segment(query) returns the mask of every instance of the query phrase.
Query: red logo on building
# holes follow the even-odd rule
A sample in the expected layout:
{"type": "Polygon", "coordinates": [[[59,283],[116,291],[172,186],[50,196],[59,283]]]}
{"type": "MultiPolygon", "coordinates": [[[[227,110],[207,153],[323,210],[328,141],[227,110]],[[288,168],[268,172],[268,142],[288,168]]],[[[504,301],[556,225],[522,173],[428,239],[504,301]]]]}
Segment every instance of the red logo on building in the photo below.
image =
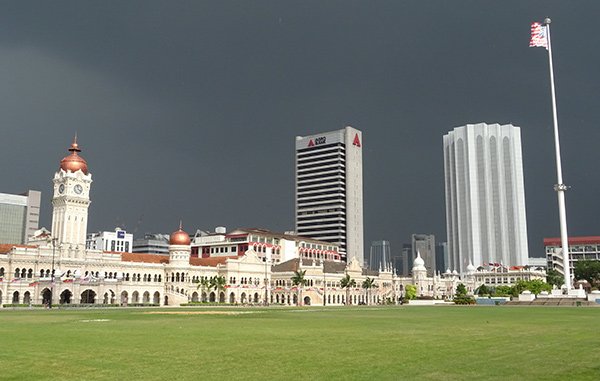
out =
{"type": "Polygon", "coordinates": [[[359,139],[358,134],[356,134],[354,139],[353,141],[353,145],[359,147],[361,147],[361,143],[359,139]]]}
{"type": "Polygon", "coordinates": [[[311,139],[308,144],[308,147],[313,147],[315,145],[313,140],[311,139]]]}

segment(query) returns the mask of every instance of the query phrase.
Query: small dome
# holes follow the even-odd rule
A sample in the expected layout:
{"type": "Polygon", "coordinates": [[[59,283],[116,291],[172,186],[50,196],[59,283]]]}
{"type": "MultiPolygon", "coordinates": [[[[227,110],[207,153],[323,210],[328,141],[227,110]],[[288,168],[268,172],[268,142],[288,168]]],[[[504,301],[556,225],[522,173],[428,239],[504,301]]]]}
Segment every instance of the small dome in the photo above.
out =
{"type": "Polygon", "coordinates": [[[451,274],[451,272],[450,268],[447,268],[446,272],[444,273],[447,274],[451,274]]]}
{"type": "Polygon", "coordinates": [[[82,152],[78,145],[76,137],[68,150],[71,154],[63,158],[60,163],[60,168],[65,171],[69,171],[73,172],[80,170],[87,175],[88,173],[87,163],[84,158],[78,155],[78,152],[82,152]]]}
{"type": "Polygon", "coordinates": [[[417,252],[417,257],[414,259],[413,264],[413,270],[425,270],[426,272],[425,263],[421,256],[420,257],[420,252],[417,252]]]}
{"type": "Polygon", "coordinates": [[[468,266],[467,267],[467,272],[472,273],[470,272],[475,272],[476,270],[476,269],[472,263],[470,262],[468,266]]]}
{"type": "Polygon", "coordinates": [[[458,275],[458,274],[457,270],[453,270],[452,274],[454,275],[458,275]]]}
{"type": "Polygon", "coordinates": [[[179,229],[171,234],[170,237],[169,244],[172,245],[190,245],[191,241],[189,234],[184,231],[180,225],[179,229]]]}

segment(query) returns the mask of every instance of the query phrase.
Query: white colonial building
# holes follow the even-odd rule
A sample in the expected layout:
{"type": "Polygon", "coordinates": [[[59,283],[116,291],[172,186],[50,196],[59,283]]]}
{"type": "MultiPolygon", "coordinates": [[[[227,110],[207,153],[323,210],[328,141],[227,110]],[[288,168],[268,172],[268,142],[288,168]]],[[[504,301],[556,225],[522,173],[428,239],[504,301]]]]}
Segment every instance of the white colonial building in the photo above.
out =
{"type": "Polygon", "coordinates": [[[254,303],[330,305],[396,302],[403,296],[407,285],[415,285],[419,296],[435,298],[451,297],[459,283],[464,283],[471,292],[477,287],[471,271],[462,280],[456,271],[428,277],[424,262],[420,255],[415,259],[411,277],[399,277],[393,271],[391,265],[385,265],[377,271],[363,269],[356,257],[347,264],[339,255],[339,245],[296,236],[283,235],[259,229],[238,229],[229,234],[219,234],[196,239],[194,243],[181,226],[169,238],[169,256],[108,250],[104,246],[86,248],[87,225],[92,176],[76,142],[72,142],[69,155],[62,160],[53,180],[54,184],[52,232],[41,229],[28,245],[16,244],[0,244],[0,304],[24,304],[29,305],[72,304],[134,305],[139,304],[172,305],[200,301],[228,303],[254,303]],[[356,281],[356,287],[344,290],[340,282],[347,274],[356,281]],[[304,286],[294,286],[291,280],[296,271],[304,273],[304,286]],[[219,287],[209,287],[205,280],[218,277],[224,280],[219,287]],[[360,287],[367,278],[373,281],[373,287],[366,289],[360,287]]]}

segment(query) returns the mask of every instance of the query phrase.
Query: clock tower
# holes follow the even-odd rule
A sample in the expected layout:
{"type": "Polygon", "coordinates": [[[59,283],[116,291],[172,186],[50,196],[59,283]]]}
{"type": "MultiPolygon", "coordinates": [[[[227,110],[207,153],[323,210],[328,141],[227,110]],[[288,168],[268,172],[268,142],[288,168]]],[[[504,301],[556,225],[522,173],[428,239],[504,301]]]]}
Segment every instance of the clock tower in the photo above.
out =
{"type": "Polygon", "coordinates": [[[90,203],[89,194],[93,176],[88,172],[87,163],[78,153],[82,151],[78,146],[76,137],[68,150],[72,153],[61,160],[59,170],[55,173],[53,181],[54,189],[52,203],[53,207],[52,230],[52,235],[57,241],[56,246],[66,245],[74,249],[84,249],[86,244],[88,209],[90,203]]]}

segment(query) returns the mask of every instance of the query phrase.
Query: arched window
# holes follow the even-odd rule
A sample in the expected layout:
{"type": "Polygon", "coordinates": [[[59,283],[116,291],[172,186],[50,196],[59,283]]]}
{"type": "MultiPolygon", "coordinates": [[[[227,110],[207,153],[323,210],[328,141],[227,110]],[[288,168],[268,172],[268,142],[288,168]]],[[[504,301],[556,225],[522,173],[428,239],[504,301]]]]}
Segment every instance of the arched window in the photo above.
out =
{"type": "Polygon", "coordinates": [[[159,282],[163,281],[161,280],[161,276],[159,273],[158,278],[158,282],[159,282]]]}
{"type": "Polygon", "coordinates": [[[3,277],[4,275],[5,270],[4,267],[0,267],[0,277],[3,277]]]}
{"type": "Polygon", "coordinates": [[[31,279],[33,276],[33,270],[31,269],[29,269],[27,273],[27,278],[31,279]]]}
{"type": "Polygon", "coordinates": [[[14,278],[19,278],[20,273],[20,269],[18,268],[15,269],[14,278]]]}

